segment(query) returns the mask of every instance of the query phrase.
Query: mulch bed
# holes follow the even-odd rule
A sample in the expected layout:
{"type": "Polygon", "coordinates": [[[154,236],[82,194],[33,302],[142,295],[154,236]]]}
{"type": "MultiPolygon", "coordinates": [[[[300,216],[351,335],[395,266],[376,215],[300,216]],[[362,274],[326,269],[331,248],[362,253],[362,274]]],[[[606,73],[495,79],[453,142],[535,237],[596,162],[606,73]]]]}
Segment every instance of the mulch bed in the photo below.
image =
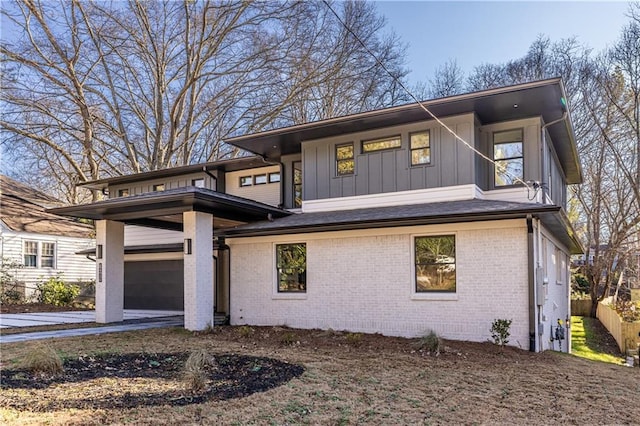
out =
{"type": "Polygon", "coordinates": [[[53,312],[80,311],[93,310],[93,308],[82,306],[57,306],[41,303],[2,303],[0,306],[0,313],[12,314],[17,313],[53,312]]]}
{"type": "Polygon", "coordinates": [[[229,354],[212,356],[213,362],[205,367],[206,380],[203,390],[195,392],[188,388],[183,379],[183,367],[189,353],[154,353],[108,354],[79,357],[65,360],[63,373],[55,375],[34,374],[24,370],[0,370],[0,389],[25,390],[46,389],[49,397],[45,400],[34,401],[16,394],[12,397],[8,394],[0,396],[0,405],[7,408],[40,412],[72,408],[81,409],[105,409],[163,405],[180,406],[214,400],[224,400],[243,397],[279,386],[302,374],[305,370],[302,366],[268,358],[229,354]],[[86,393],[70,395],[64,385],[69,383],[79,384],[86,383],[86,393]]]}

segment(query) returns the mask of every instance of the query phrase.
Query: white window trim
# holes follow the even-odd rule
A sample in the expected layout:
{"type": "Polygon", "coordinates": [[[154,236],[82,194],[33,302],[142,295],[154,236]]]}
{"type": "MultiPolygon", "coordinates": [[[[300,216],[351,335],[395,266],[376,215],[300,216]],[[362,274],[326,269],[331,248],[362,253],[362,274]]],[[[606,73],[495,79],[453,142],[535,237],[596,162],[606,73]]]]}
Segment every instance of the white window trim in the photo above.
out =
{"type": "Polygon", "coordinates": [[[410,289],[411,300],[420,301],[455,301],[459,300],[460,284],[458,266],[458,246],[459,248],[458,232],[443,231],[438,232],[413,234],[410,235],[410,243],[411,260],[410,264],[411,270],[410,289]],[[448,235],[453,235],[455,239],[456,255],[456,292],[417,292],[416,289],[415,251],[415,237],[422,237],[450,236],[448,235]]]}
{"type": "Polygon", "coordinates": [[[58,240],[44,240],[27,238],[23,238],[21,248],[21,262],[24,266],[25,269],[32,270],[38,269],[51,270],[58,270],[58,240]],[[31,242],[36,244],[36,266],[27,266],[24,264],[25,250],[25,242],[31,242]],[[54,245],[53,262],[53,266],[51,267],[42,265],[43,253],[43,243],[50,243],[54,245]]]}
{"type": "Polygon", "coordinates": [[[309,291],[308,284],[308,249],[309,245],[306,240],[296,239],[294,240],[285,240],[272,243],[272,261],[271,265],[272,273],[272,300],[306,300],[309,291]],[[278,289],[277,253],[277,246],[287,244],[302,244],[303,242],[306,246],[307,250],[307,269],[306,267],[307,275],[307,287],[305,292],[279,292],[278,289]]]}
{"type": "Polygon", "coordinates": [[[58,246],[57,242],[53,241],[41,241],[39,245],[40,257],[40,268],[42,269],[46,269],[53,270],[57,269],[57,254],[58,246]],[[43,248],[42,248],[45,243],[53,244],[53,266],[49,267],[42,266],[43,256],[44,258],[43,252],[43,248]]]}

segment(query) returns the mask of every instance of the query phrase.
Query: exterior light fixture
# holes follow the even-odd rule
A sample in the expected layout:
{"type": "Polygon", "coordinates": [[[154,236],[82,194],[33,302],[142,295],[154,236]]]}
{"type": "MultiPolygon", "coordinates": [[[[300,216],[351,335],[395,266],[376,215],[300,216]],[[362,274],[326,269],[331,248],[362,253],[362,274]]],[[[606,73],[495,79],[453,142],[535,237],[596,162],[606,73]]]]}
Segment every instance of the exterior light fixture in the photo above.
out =
{"type": "Polygon", "coordinates": [[[103,246],[102,244],[98,244],[96,250],[96,258],[98,259],[102,259],[103,257],[103,246]]]}
{"type": "Polygon", "coordinates": [[[192,253],[192,239],[188,238],[184,239],[184,246],[183,244],[184,254],[187,255],[191,255],[192,253]]]}

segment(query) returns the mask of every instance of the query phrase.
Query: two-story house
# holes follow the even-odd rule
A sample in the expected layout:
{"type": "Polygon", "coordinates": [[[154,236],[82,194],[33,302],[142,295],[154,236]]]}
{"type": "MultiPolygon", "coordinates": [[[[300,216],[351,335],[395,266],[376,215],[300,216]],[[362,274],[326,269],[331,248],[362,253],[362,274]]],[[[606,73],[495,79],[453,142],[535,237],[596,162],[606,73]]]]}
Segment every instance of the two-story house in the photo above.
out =
{"type": "MultiPolygon", "coordinates": [[[[102,180],[85,184],[90,188],[108,190],[109,199],[88,205],[65,207],[55,212],[97,219],[97,316],[99,321],[121,321],[123,307],[135,299],[159,302],[165,296],[184,305],[186,329],[199,330],[212,323],[214,311],[228,315],[232,324],[269,325],[342,330],[412,337],[434,331],[444,338],[477,341],[488,340],[493,319],[513,319],[510,344],[534,351],[550,349],[558,322],[569,318],[569,255],[582,251],[565,216],[566,186],[581,182],[581,170],[561,79],[553,79],[432,100],[422,104],[442,121],[438,122],[416,103],[233,138],[226,141],[257,156],[102,180]]],[[[563,351],[568,349],[568,339],[560,343],[563,351]]]]}

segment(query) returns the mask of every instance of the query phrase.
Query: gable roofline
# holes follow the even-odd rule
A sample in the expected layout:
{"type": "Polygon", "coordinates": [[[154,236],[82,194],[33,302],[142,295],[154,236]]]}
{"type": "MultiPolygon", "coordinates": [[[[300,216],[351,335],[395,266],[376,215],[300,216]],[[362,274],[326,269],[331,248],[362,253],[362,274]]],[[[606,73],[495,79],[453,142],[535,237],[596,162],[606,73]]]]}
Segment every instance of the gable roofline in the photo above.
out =
{"type": "MultiPolygon", "coordinates": [[[[562,117],[567,108],[560,99],[567,99],[564,85],[560,77],[490,89],[420,102],[439,118],[467,113],[475,113],[479,120],[483,124],[534,117],[541,117],[544,123],[550,123],[562,117]]],[[[405,124],[433,119],[415,102],[413,103],[312,122],[225,139],[226,143],[233,145],[268,159],[277,160],[283,155],[301,152],[301,143],[305,141],[405,124]]],[[[573,129],[569,115],[565,120],[551,125],[547,129],[559,158],[568,183],[573,184],[582,182],[582,176],[573,129]]]]}

